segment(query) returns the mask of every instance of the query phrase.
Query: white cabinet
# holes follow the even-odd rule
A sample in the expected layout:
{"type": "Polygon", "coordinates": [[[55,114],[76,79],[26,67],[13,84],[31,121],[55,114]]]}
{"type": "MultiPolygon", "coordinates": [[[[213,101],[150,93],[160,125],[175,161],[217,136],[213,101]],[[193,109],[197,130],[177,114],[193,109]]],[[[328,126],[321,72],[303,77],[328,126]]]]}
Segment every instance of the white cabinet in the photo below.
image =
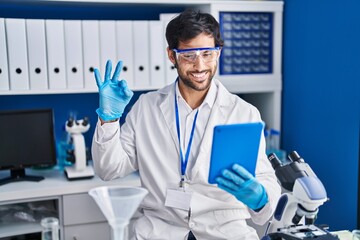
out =
{"type": "Polygon", "coordinates": [[[64,236],[64,240],[87,240],[110,239],[111,235],[110,226],[108,225],[104,216],[95,202],[88,194],[80,193],[82,194],[72,194],[63,196],[63,214],[64,236]]]}
{"type": "MultiPolygon", "coordinates": [[[[0,193],[0,239],[3,240],[13,239],[14,236],[32,236],[30,239],[39,239],[41,230],[40,221],[43,217],[58,217],[60,224],[60,240],[98,240],[100,239],[111,240],[111,229],[101,211],[94,201],[87,193],[91,188],[108,185],[127,186],[140,186],[139,176],[136,172],[124,178],[106,182],[102,181],[97,177],[87,180],[67,181],[63,173],[58,170],[38,170],[35,174],[44,176],[45,180],[38,182],[18,182],[2,185],[0,193]],[[36,234],[36,238],[32,237],[36,234]]],[[[0,178],[4,176],[4,172],[0,172],[0,178]]]]}
{"type": "Polygon", "coordinates": [[[90,223],[78,225],[68,226],[64,227],[64,240],[100,240],[98,239],[105,240],[111,240],[111,231],[110,226],[106,223],[108,222],[102,222],[98,223],[90,223]]]}

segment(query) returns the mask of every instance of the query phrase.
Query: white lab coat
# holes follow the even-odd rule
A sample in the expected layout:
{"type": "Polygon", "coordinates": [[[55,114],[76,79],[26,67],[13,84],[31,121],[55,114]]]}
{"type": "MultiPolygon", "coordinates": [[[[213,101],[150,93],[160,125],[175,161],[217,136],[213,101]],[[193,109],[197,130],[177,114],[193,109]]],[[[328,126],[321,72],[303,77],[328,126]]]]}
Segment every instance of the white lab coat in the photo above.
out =
{"type": "Polygon", "coordinates": [[[262,136],[256,170],[256,178],[265,188],[268,194],[269,202],[261,211],[257,212],[252,211],[230,194],[207,182],[214,125],[262,121],[259,112],[256,108],[235,95],[228,92],[218,80],[214,79],[218,89],[216,99],[201,143],[199,147],[199,154],[192,169],[187,169],[189,180],[188,189],[193,192],[191,202],[191,217],[188,219],[188,211],[168,207],[164,206],[167,188],[171,185],[179,183],[180,171],[179,149],[176,128],[174,102],[174,83],[157,91],[141,95],[127,116],[126,122],[116,133],[112,139],[104,143],[98,142],[95,131],[92,147],[92,154],[96,173],[104,180],[108,180],[125,176],[134,171],[139,170],[141,185],[149,191],[142,204],[137,218],[130,227],[135,239],[185,239],[190,229],[198,239],[259,239],[254,229],[246,225],[245,219],[252,218],[253,222],[263,225],[270,218],[274,210],[281,191],[272,167],[265,154],[265,140],[262,136]]]}

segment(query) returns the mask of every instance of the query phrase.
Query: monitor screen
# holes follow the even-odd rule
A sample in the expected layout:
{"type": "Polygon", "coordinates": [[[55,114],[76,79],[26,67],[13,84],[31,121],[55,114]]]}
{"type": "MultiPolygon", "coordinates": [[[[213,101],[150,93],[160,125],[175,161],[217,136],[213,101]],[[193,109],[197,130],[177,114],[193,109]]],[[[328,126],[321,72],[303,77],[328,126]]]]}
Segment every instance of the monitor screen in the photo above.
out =
{"type": "Polygon", "coordinates": [[[21,180],[32,180],[26,178],[24,168],[31,167],[39,167],[56,165],[56,158],[53,119],[53,113],[52,109],[37,109],[35,110],[24,110],[4,111],[0,112],[0,170],[11,170],[11,179],[18,178],[19,181],[23,177],[25,177],[21,180]]]}

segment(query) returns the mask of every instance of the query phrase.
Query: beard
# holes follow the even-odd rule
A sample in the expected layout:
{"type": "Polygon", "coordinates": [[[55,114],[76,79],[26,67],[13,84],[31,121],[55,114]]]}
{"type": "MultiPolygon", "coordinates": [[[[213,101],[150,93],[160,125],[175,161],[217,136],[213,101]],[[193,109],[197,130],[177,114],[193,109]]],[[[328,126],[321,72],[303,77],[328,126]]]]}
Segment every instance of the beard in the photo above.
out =
{"type": "Polygon", "coordinates": [[[189,71],[185,72],[180,68],[178,63],[175,63],[179,77],[179,79],[183,82],[185,86],[196,91],[204,91],[209,89],[212,80],[216,72],[217,65],[217,61],[216,64],[212,67],[214,68],[210,68],[200,71],[189,71]],[[191,79],[191,74],[198,74],[200,73],[204,73],[208,74],[208,77],[200,83],[191,79]]]}

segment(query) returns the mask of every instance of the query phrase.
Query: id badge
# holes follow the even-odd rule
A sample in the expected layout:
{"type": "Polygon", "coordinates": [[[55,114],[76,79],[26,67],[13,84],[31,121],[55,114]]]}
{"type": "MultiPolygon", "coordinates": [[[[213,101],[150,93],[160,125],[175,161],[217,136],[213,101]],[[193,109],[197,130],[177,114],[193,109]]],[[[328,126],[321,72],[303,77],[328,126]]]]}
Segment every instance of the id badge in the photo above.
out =
{"type": "Polygon", "coordinates": [[[180,187],[174,188],[168,187],[170,188],[167,188],[166,198],[165,202],[165,206],[175,208],[184,210],[188,211],[190,208],[190,204],[192,195],[191,192],[186,191],[184,188],[178,188],[180,187]]]}

